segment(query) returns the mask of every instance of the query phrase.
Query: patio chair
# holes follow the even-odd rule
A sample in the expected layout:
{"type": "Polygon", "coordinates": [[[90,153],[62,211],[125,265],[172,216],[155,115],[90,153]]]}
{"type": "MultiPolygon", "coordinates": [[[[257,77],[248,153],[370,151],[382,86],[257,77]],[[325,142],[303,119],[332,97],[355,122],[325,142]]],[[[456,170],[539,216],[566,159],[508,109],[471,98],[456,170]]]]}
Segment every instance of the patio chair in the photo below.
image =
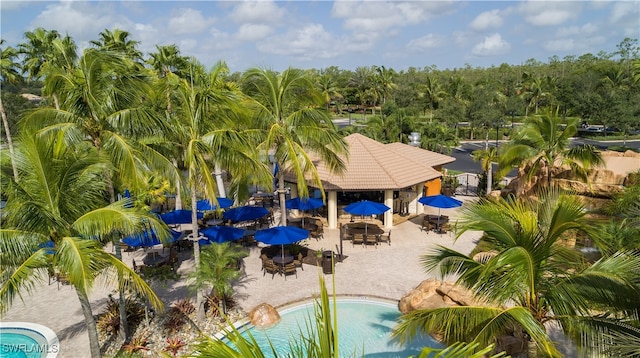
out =
{"type": "Polygon", "coordinates": [[[296,279],[297,277],[297,270],[296,265],[292,262],[293,263],[286,264],[283,269],[283,273],[285,277],[285,281],[287,276],[287,275],[294,274],[296,275],[296,279]]]}
{"type": "Polygon", "coordinates": [[[304,257],[302,253],[298,253],[297,258],[294,259],[293,263],[294,263],[296,267],[300,267],[303,271],[304,270],[303,265],[303,257],[304,257]]]}
{"type": "Polygon", "coordinates": [[[352,245],[354,246],[357,244],[364,245],[365,239],[365,238],[364,234],[358,233],[359,234],[354,234],[352,237],[352,245]]]}
{"type": "Polygon", "coordinates": [[[60,290],[60,284],[65,285],[69,285],[70,283],[70,282],[66,274],[61,273],[57,273],[56,276],[56,280],[58,284],[58,290],[60,290]]]}
{"type": "Polygon", "coordinates": [[[380,235],[378,235],[378,243],[387,242],[390,247],[391,241],[390,237],[391,231],[388,232],[384,233],[380,235]]]}
{"type": "Polygon", "coordinates": [[[440,227],[439,233],[442,234],[444,234],[450,231],[451,231],[451,224],[449,222],[442,224],[440,227]]]}
{"type": "Polygon", "coordinates": [[[281,273],[281,268],[272,261],[274,260],[269,259],[263,262],[263,270],[264,268],[263,276],[267,275],[265,274],[267,273],[271,273],[272,275],[272,280],[276,273],[279,274],[281,273]]]}
{"type": "Polygon", "coordinates": [[[427,233],[435,228],[435,225],[429,221],[429,217],[427,216],[426,215],[423,219],[421,226],[421,231],[427,231],[427,233]]]}
{"type": "Polygon", "coordinates": [[[324,238],[323,234],[324,232],[323,227],[321,224],[317,226],[316,230],[315,230],[310,233],[311,237],[315,238],[318,241],[324,238]]]}
{"type": "Polygon", "coordinates": [[[367,245],[373,245],[377,247],[378,243],[377,236],[375,235],[370,235],[370,234],[364,236],[364,244],[367,245]]]}

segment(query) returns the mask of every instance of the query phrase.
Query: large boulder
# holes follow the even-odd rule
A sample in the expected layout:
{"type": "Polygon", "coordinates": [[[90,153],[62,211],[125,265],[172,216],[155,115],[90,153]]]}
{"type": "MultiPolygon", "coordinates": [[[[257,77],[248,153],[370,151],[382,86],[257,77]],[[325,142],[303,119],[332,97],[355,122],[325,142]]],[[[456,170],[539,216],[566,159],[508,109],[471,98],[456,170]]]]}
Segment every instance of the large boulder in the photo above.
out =
{"type": "Polygon", "coordinates": [[[270,327],[274,325],[279,322],[281,318],[279,314],[276,309],[272,306],[266,303],[262,303],[252,309],[248,314],[249,319],[252,324],[256,327],[265,328],[270,327]]]}
{"type": "Polygon", "coordinates": [[[451,282],[444,282],[434,279],[429,279],[422,282],[415,288],[401,298],[398,304],[398,308],[403,314],[415,310],[432,309],[450,306],[477,305],[484,305],[482,301],[475,298],[471,292],[451,282]]]}

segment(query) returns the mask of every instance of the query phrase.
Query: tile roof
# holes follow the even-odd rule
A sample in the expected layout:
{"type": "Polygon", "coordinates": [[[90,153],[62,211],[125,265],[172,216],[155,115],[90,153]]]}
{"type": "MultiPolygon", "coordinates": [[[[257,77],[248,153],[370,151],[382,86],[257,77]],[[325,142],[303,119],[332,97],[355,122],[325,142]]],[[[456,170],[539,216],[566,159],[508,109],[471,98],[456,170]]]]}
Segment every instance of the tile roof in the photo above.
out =
{"type": "MultiPolygon", "coordinates": [[[[432,167],[454,162],[456,158],[400,143],[383,144],[360,134],[356,133],[344,138],[349,148],[349,159],[345,160],[346,168],[344,175],[337,175],[330,172],[320,160],[315,163],[325,190],[343,190],[347,191],[364,190],[395,190],[404,188],[440,177],[441,173],[432,167]]],[[[286,177],[287,181],[295,181],[295,177],[288,173],[286,177]]]]}

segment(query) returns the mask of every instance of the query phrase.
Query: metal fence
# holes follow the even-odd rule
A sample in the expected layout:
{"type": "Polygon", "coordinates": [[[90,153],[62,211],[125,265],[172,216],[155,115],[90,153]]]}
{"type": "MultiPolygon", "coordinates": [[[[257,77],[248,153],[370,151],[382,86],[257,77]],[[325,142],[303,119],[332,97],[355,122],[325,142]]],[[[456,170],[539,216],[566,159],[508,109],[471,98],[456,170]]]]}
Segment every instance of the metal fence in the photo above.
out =
{"type": "MultiPolygon", "coordinates": [[[[478,174],[472,173],[463,173],[454,176],[448,180],[454,184],[455,188],[454,195],[478,196],[478,190],[479,178],[478,174]]],[[[512,178],[503,178],[500,183],[502,187],[506,186],[510,182],[512,178]]]]}

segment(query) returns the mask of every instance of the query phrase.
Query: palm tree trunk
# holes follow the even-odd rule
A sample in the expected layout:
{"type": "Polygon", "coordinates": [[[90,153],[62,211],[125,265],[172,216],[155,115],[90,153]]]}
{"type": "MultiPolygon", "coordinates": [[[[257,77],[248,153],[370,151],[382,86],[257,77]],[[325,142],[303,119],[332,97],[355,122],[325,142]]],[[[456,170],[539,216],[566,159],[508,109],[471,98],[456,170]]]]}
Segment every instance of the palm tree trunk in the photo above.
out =
{"type": "MultiPolygon", "coordinates": [[[[197,200],[195,188],[195,184],[191,184],[191,193],[192,209],[191,207],[192,215],[192,232],[193,238],[194,260],[195,270],[198,271],[200,270],[200,254],[198,227],[196,207],[195,204],[197,200]]],[[[204,301],[202,292],[199,288],[196,292],[196,306],[197,310],[196,315],[196,320],[201,323],[204,319],[204,301]]]]}
{"type": "Polygon", "coordinates": [[[81,307],[85,320],[85,325],[86,325],[89,337],[89,341],[91,356],[93,358],[97,358],[101,357],[100,345],[99,342],[96,324],[92,311],[90,303],[86,293],[82,290],[77,287],[75,287],[78,298],[80,302],[81,307]]]}
{"type": "Polygon", "coordinates": [[[13,171],[14,179],[17,183],[18,179],[18,170],[16,165],[15,160],[14,148],[11,134],[7,116],[6,111],[3,105],[1,98],[0,99],[0,111],[7,141],[11,158],[12,167],[13,171]]]}
{"type": "MultiPolygon", "coordinates": [[[[129,337],[126,307],[125,294],[123,286],[119,285],[120,286],[118,291],[119,295],[118,304],[119,302],[119,313],[120,317],[119,334],[120,338],[128,343],[129,337]]],[[[114,189],[112,178],[109,172],[105,172],[105,177],[110,195],[110,202],[113,203],[116,201],[115,192],[115,187],[114,189]]],[[[112,242],[115,252],[115,257],[122,262],[121,244],[118,236],[114,235],[112,242]]],[[[118,276],[118,282],[121,282],[122,277],[118,276]]],[[[98,148],[99,152],[103,152],[101,148],[98,148]]]]}
{"type": "Polygon", "coordinates": [[[224,183],[222,177],[222,171],[219,164],[215,162],[214,167],[214,173],[216,180],[216,182],[218,189],[219,196],[222,198],[226,198],[226,191],[224,185],[224,183]]]}
{"type": "Polygon", "coordinates": [[[491,193],[492,189],[492,165],[491,161],[489,161],[487,171],[487,178],[486,176],[487,182],[487,189],[486,195],[488,195],[491,193]]]}
{"type": "Polygon", "coordinates": [[[286,201],[284,181],[284,174],[282,170],[282,166],[278,166],[280,167],[278,174],[278,186],[279,202],[281,214],[280,226],[286,226],[287,224],[286,201]]]}

